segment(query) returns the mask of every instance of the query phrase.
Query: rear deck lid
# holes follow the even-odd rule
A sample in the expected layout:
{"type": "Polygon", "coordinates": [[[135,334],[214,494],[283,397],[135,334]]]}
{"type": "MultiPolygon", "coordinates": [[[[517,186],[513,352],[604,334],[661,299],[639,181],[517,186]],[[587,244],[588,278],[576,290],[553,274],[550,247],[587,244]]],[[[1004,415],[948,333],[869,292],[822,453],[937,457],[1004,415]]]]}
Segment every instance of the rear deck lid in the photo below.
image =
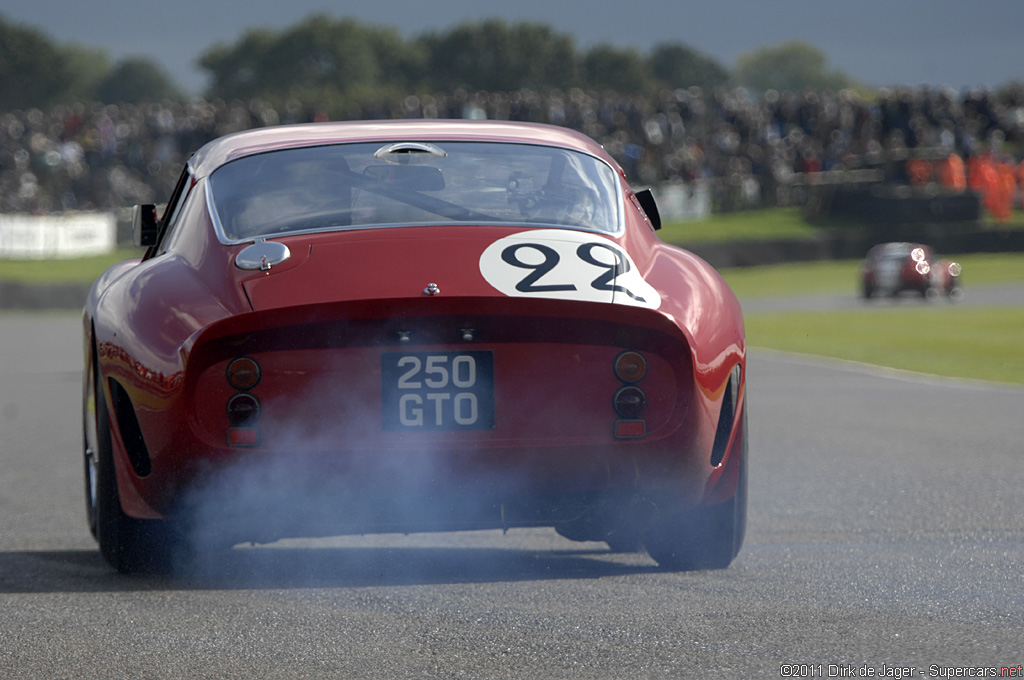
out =
{"type": "Polygon", "coordinates": [[[641,277],[633,260],[613,238],[581,230],[542,228],[459,227],[406,227],[317,234],[280,239],[291,251],[291,262],[247,278],[242,284],[255,311],[300,305],[360,300],[414,298],[426,296],[519,297],[613,303],[658,308],[661,295],[641,277]]]}

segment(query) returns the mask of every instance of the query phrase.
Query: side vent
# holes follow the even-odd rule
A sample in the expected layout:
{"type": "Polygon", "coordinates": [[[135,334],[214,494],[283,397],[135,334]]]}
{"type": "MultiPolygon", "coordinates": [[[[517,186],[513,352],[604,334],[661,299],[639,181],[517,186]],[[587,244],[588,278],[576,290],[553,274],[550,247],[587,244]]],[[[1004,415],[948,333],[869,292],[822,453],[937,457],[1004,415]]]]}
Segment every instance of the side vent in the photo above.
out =
{"type": "Polygon", "coordinates": [[[131,464],[134,471],[139,477],[146,477],[151,471],[151,461],[134,408],[126,391],[116,380],[110,378],[109,383],[114,412],[119,433],[124,444],[131,464]]]}
{"type": "Polygon", "coordinates": [[[736,413],[741,373],[741,368],[738,363],[730,373],[724,394],[710,460],[711,466],[717,466],[723,461],[736,413]]]}

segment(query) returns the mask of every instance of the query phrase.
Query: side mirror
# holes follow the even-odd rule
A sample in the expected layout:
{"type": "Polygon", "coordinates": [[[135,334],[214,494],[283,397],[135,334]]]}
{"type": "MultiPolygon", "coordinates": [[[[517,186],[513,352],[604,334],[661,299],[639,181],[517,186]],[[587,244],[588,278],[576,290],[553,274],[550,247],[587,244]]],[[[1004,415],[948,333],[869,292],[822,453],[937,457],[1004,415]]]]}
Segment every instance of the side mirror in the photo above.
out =
{"type": "Polygon", "coordinates": [[[134,205],[132,216],[132,228],[134,243],[136,247],[149,247],[156,244],[159,229],[159,225],[156,214],[156,206],[152,204],[134,205]]]}
{"type": "Polygon", "coordinates": [[[652,226],[655,230],[659,230],[662,225],[660,215],[653,193],[650,189],[644,189],[635,193],[635,195],[643,210],[646,214],[652,226]]]}

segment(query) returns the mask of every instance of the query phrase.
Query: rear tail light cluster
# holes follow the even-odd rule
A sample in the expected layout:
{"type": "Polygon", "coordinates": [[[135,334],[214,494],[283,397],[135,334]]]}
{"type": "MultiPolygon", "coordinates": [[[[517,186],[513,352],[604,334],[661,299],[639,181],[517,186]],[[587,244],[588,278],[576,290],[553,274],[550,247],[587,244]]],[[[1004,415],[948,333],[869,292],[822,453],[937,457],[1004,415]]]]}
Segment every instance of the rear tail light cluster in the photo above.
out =
{"type": "Polygon", "coordinates": [[[638,439],[646,436],[646,421],[642,418],[647,406],[647,396],[638,384],[646,375],[647,363],[642,355],[634,351],[624,351],[617,356],[614,363],[614,372],[619,381],[623,383],[613,394],[613,408],[619,417],[614,423],[614,434],[617,439],[638,439]]]}
{"type": "Polygon", "coordinates": [[[228,431],[228,443],[232,446],[255,446],[259,444],[259,431],[255,426],[261,412],[260,400],[250,391],[261,381],[261,370],[259,364],[252,358],[243,356],[233,359],[228,365],[226,372],[226,380],[237,392],[229,398],[226,408],[227,417],[231,426],[228,431]]]}

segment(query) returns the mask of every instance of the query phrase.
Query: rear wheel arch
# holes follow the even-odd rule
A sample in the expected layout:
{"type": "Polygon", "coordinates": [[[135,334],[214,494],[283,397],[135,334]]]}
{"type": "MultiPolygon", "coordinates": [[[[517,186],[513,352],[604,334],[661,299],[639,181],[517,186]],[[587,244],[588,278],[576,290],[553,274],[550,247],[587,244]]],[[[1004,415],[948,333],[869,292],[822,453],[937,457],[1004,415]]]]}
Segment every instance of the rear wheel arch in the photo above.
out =
{"type": "Polygon", "coordinates": [[[93,342],[86,370],[86,386],[83,423],[85,430],[85,482],[87,517],[90,529],[99,544],[100,551],[106,561],[120,572],[167,571],[172,565],[179,542],[165,521],[135,519],[126,514],[121,505],[114,458],[112,430],[108,401],[98,357],[98,348],[93,342]]]}
{"type": "Polygon", "coordinates": [[[744,407],[739,426],[742,439],[738,458],[737,485],[734,495],[722,503],[698,507],[688,511],[661,515],[651,523],[644,538],[644,545],[649,555],[664,569],[682,571],[726,568],[738,554],[745,538],[747,511],[747,479],[749,462],[747,452],[747,415],[744,407]]]}

